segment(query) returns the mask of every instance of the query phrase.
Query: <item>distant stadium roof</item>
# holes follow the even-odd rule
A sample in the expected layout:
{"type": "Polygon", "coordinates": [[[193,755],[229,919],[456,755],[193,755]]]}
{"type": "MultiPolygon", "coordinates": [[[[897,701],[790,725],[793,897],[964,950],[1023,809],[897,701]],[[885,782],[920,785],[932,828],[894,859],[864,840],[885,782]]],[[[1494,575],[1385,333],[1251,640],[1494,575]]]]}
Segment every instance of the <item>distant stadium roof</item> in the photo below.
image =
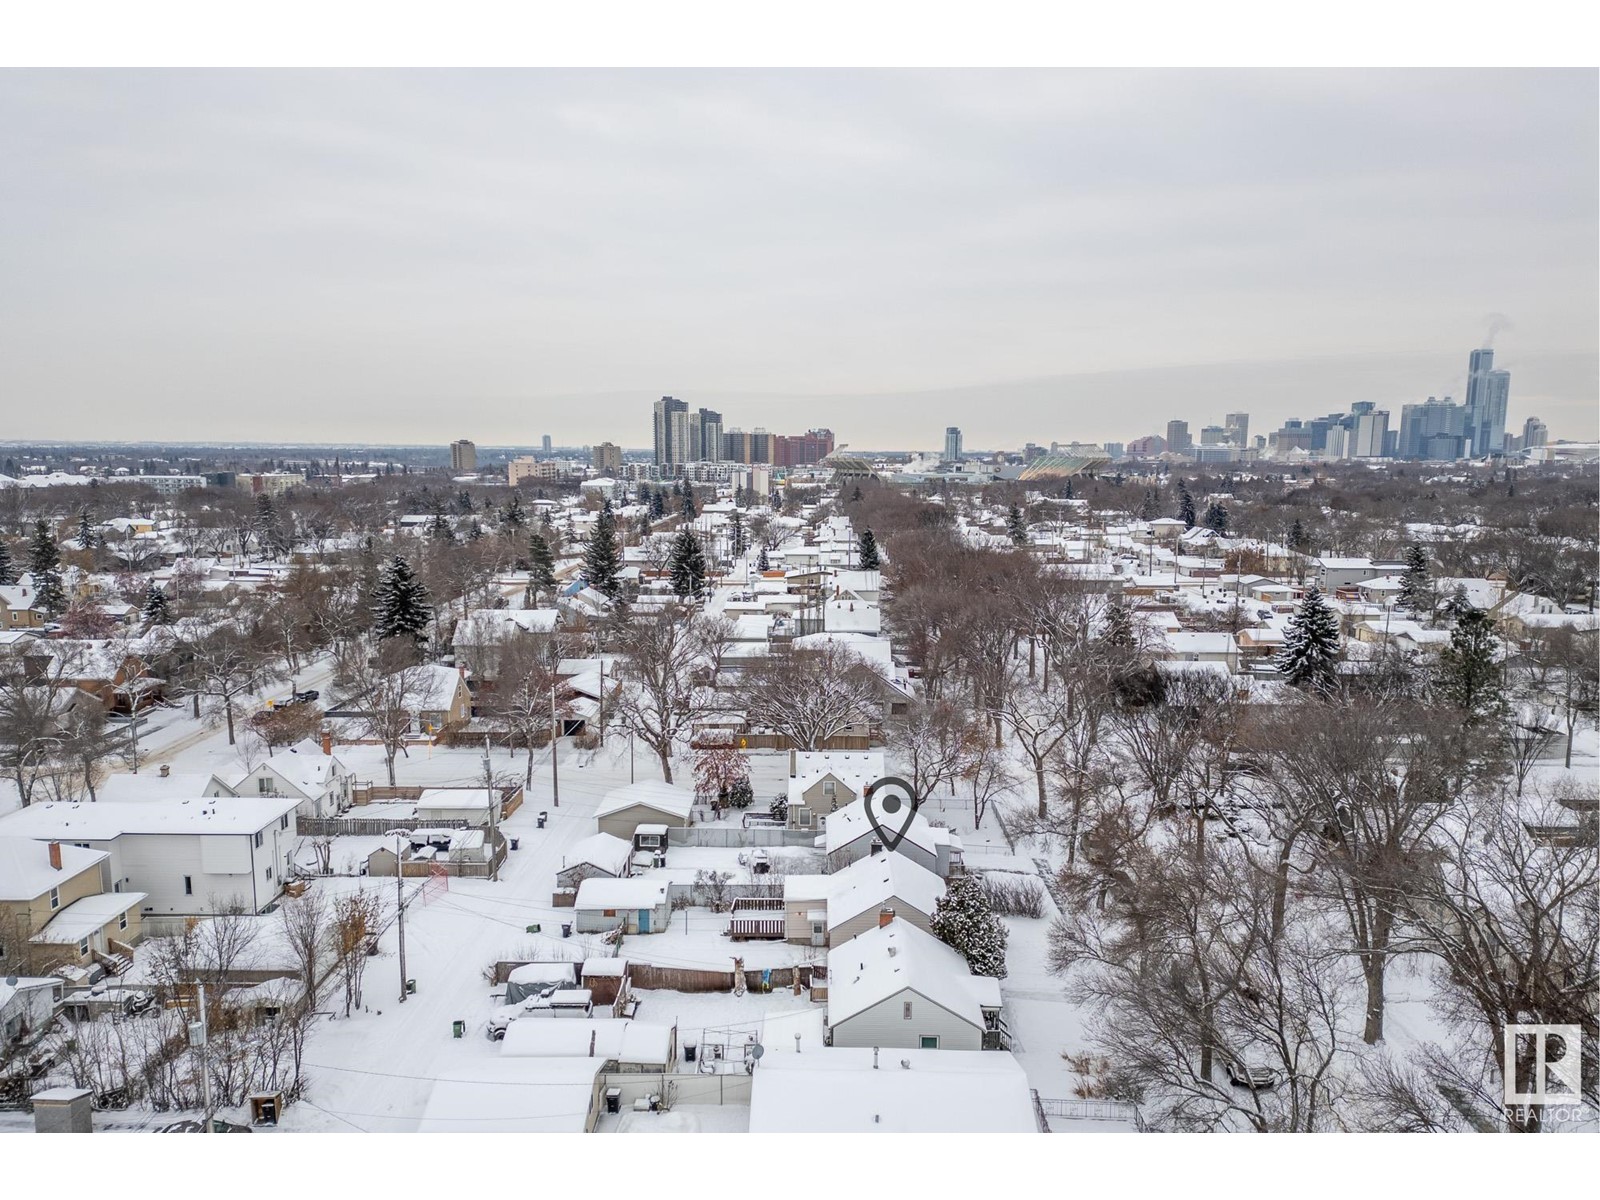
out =
{"type": "Polygon", "coordinates": [[[853,455],[835,453],[827,456],[818,463],[818,467],[832,469],[835,479],[876,479],[877,475],[870,461],[862,457],[853,455]]]}
{"type": "Polygon", "coordinates": [[[1112,459],[1105,455],[1046,454],[1036,459],[1024,469],[1019,478],[1024,481],[1051,478],[1062,478],[1085,473],[1108,465],[1112,459]]]}

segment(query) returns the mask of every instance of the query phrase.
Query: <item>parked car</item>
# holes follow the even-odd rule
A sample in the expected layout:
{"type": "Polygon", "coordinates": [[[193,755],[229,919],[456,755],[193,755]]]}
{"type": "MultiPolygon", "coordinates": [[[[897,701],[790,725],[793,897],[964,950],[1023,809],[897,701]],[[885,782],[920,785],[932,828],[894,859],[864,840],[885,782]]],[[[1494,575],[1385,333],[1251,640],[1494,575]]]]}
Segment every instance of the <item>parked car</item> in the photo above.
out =
{"type": "Polygon", "coordinates": [[[554,984],[541,990],[536,994],[518,1003],[499,1007],[493,1010],[486,1026],[486,1034],[491,1041],[503,1040],[510,1023],[520,1017],[530,1015],[537,1011],[546,1012],[551,1008],[551,999],[558,989],[554,984]]]}
{"type": "Polygon", "coordinates": [[[1248,1088],[1255,1091],[1275,1089],[1281,1080],[1280,1074],[1276,1069],[1262,1066],[1248,1066],[1239,1060],[1231,1057],[1224,1057],[1224,1065],[1232,1085],[1248,1088]]]}

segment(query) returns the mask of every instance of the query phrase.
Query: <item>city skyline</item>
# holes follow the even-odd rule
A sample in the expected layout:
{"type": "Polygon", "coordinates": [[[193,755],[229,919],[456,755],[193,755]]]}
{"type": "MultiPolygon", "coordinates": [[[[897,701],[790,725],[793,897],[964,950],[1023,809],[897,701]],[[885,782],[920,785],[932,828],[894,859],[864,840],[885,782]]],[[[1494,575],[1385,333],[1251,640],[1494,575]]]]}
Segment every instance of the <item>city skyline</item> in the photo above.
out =
{"type": "Polygon", "coordinates": [[[0,295],[11,437],[194,435],[257,440],[299,426],[328,441],[432,441],[441,405],[493,442],[637,440],[636,407],[666,393],[769,429],[831,426],[859,445],[939,444],[942,427],[960,424],[972,446],[1141,437],[1181,406],[1195,428],[1249,410],[1257,429],[1363,398],[1388,409],[1466,390],[1458,351],[1493,330],[1498,360],[1518,376],[1507,427],[1537,414],[1558,438],[1596,436],[1596,114],[1592,72],[1408,72],[510,72],[34,72],[0,80],[0,149],[20,170],[0,204],[0,251],[17,286],[0,295]]]}

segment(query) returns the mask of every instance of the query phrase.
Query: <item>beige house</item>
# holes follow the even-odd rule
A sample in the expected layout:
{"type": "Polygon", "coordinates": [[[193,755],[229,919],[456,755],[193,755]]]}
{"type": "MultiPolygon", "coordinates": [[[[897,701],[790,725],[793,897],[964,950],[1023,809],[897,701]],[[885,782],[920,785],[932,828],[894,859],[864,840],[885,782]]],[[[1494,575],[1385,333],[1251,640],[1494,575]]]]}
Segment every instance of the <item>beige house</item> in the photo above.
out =
{"type": "Polygon", "coordinates": [[[933,911],[947,890],[943,879],[901,854],[882,854],[860,859],[829,877],[831,888],[827,903],[828,946],[837,947],[894,919],[930,933],[933,911]]]}
{"type": "Polygon", "coordinates": [[[805,751],[791,750],[787,792],[789,828],[819,829],[828,814],[860,800],[867,787],[884,776],[884,754],[880,751],[805,751]]]}
{"type": "Polygon", "coordinates": [[[465,669],[436,665],[419,668],[423,676],[414,700],[417,727],[419,732],[434,735],[461,727],[468,723],[472,714],[472,696],[467,684],[465,669]]]}
{"type": "Polygon", "coordinates": [[[145,893],[112,891],[109,853],[58,842],[46,842],[20,837],[0,837],[0,975],[21,974],[100,963],[115,970],[142,936],[140,909],[145,893]]]}

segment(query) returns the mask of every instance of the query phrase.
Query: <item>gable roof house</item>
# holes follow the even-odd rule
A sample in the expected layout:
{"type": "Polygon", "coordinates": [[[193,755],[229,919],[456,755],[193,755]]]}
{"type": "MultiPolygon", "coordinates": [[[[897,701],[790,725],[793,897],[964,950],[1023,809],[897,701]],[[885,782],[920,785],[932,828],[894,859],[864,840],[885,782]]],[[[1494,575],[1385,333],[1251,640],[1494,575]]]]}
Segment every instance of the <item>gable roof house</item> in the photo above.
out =
{"type": "Polygon", "coordinates": [[[313,818],[336,816],[350,806],[354,774],[331,750],[331,742],[320,744],[306,739],[275,754],[248,771],[233,774],[230,780],[214,774],[204,790],[204,796],[290,797],[298,801],[297,816],[313,818]]]}
{"type": "Polygon", "coordinates": [[[108,853],[59,842],[43,842],[24,837],[0,836],[0,975],[45,973],[63,966],[83,967],[98,963],[115,971],[127,960],[123,957],[142,937],[140,909],[144,893],[113,890],[108,853]]]}
{"type": "Polygon", "coordinates": [[[474,609],[455,625],[452,641],[456,663],[467,667],[473,679],[492,684],[498,677],[503,647],[510,639],[523,638],[533,645],[547,647],[555,636],[562,616],[557,609],[474,609]]]}
{"type": "MultiPolygon", "coordinates": [[[[858,801],[829,816],[826,820],[823,837],[819,841],[827,856],[831,871],[838,871],[860,859],[886,852],[886,848],[867,815],[863,803],[858,801]]],[[[943,879],[962,867],[963,847],[960,837],[947,828],[935,828],[919,813],[914,813],[894,853],[902,855],[943,879]]]]}
{"type": "Polygon", "coordinates": [[[197,798],[180,800],[36,804],[0,819],[0,836],[67,843],[109,853],[111,890],[145,892],[140,910],[147,933],[179,929],[187,917],[208,915],[218,906],[239,902],[246,912],[261,913],[278,898],[287,874],[290,855],[297,840],[294,812],[298,803],[291,798],[197,798]]]}
{"type": "Polygon", "coordinates": [[[826,815],[861,799],[865,789],[884,775],[884,755],[882,751],[805,751],[791,750],[787,794],[789,828],[820,828],[826,815]]]}
{"type": "Polygon", "coordinates": [[[651,878],[614,879],[591,877],[580,883],[574,907],[575,927],[581,933],[602,933],[620,927],[624,933],[635,934],[661,933],[666,930],[670,916],[667,881],[651,878]]]}
{"type": "Polygon", "coordinates": [[[411,703],[417,732],[435,735],[452,731],[466,725],[472,717],[472,697],[467,681],[465,668],[436,665],[420,667],[421,679],[411,703]]]}
{"type": "Polygon", "coordinates": [[[901,854],[882,854],[860,859],[827,878],[831,884],[826,903],[829,947],[837,947],[894,919],[930,933],[934,909],[947,890],[943,879],[901,854]]]}
{"type": "Polygon", "coordinates": [[[999,1048],[1001,996],[998,978],[972,975],[963,956],[937,938],[905,921],[890,920],[828,952],[828,1017],[831,1045],[956,1050],[999,1048]]]}
{"type": "Polygon", "coordinates": [[[557,886],[562,889],[575,889],[586,879],[593,877],[612,878],[625,878],[629,876],[634,846],[628,841],[607,833],[597,833],[578,842],[563,856],[562,865],[556,876],[557,886]]]}

